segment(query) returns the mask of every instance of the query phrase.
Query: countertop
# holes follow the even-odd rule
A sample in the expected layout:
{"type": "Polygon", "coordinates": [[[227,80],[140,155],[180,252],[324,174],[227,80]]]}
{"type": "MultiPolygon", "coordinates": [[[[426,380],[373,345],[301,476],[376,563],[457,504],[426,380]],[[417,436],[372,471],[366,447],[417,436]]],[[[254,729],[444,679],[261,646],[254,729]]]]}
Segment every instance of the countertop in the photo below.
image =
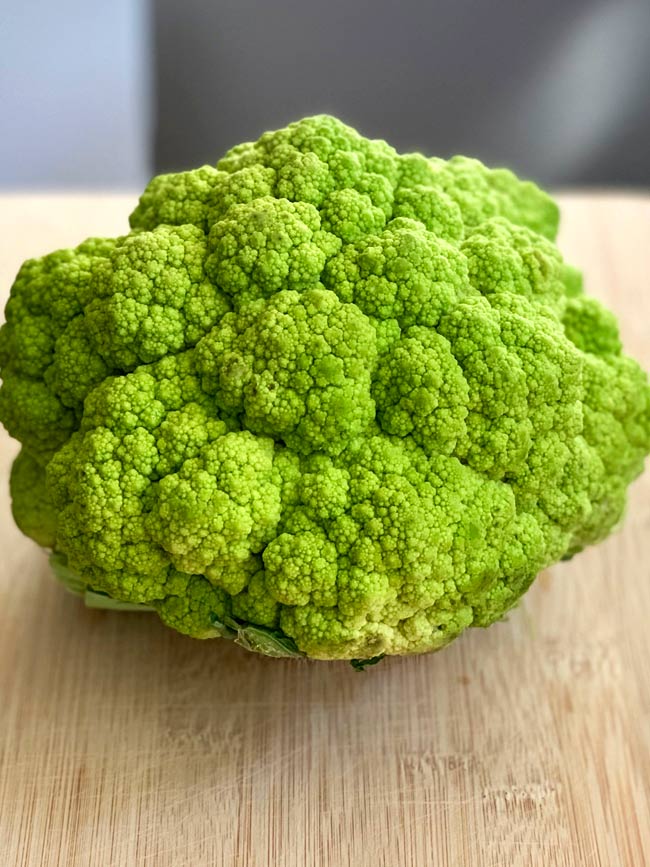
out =
{"type": "MultiPolygon", "coordinates": [[[[165,629],[154,615],[89,611],[50,577],[45,554],[17,531],[10,517],[7,476],[17,445],[0,432],[0,864],[77,867],[241,865],[245,867],[443,867],[501,867],[505,865],[640,867],[650,860],[650,473],[634,484],[625,527],[605,543],[542,575],[509,619],[486,630],[471,630],[439,655],[387,660],[361,674],[345,664],[274,660],[253,655],[225,641],[196,642],[165,629]]],[[[619,314],[626,349],[650,369],[650,196],[569,192],[560,197],[563,208],[562,248],[569,260],[585,269],[588,289],[619,314]]],[[[23,258],[77,243],[87,235],[122,233],[134,198],[114,195],[0,196],[0,302],[23,258]]]]}

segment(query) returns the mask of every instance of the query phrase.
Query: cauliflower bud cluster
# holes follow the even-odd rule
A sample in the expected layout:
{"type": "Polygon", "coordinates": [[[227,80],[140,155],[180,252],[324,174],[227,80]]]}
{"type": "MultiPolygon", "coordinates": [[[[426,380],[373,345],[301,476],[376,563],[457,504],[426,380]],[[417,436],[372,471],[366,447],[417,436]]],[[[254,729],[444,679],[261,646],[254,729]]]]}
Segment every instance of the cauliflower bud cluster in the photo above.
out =
{"type": "Polygon", "coordinates": [[[513,607],[541,569],[605,537],[622,518],[628,484],[641,472],[650,444],[650,390],[645,372],[623,353],[614,316],[583,292],[579,273],[565,264],[555,244],[559,210],[535,184],[461,156],[446,160],[397,152],[383,141],[368,140],[333,117],[316,115],[232,149],[214,166],[154,177],[142,195],[125,237],[88,241],[23,264],[13,287],[0,337],[0,420],[23,445],[11,477],[15,520],[23,531],[52,551],[60,577],[97,603],[154,608],[166,625],[196,638],[227,636],[265,654],[357,659],[437,650],[471,626],[487,626],[513,607]]]}

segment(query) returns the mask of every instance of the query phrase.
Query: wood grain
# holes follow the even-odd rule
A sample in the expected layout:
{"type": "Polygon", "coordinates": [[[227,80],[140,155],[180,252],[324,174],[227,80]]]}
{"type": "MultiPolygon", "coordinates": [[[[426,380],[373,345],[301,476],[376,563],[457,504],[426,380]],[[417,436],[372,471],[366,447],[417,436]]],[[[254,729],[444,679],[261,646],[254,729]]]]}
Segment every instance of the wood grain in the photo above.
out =
{"type": "MultiPolygon", "coordinates": [[[[6,480],[15,445],[0,435],[0,864],[69,867],[239,865],[257,867],[473,865],[571,865],[642,867],[650,862],[650,475],[634,484],[626,527],[607,542],[540,578],[507,622],[468,634],[437,656],[389,660],[361,675],[346,665],[272,660],[251,655],[226,642],[193,642],[167,630],[151,615],[91,612],[51,580],[44,555],[15,529],[10,517],[6,480]]],[[[568,257],[586,270],[590,289],[620,314],[626,347],[650,368],[650,197],[565,194],[562,245],[568,257]]],[[[126,196],[0,198],[0,277],[4,293],[21,259],[96,233],[121,232],[132,201],[126,196]]]]}

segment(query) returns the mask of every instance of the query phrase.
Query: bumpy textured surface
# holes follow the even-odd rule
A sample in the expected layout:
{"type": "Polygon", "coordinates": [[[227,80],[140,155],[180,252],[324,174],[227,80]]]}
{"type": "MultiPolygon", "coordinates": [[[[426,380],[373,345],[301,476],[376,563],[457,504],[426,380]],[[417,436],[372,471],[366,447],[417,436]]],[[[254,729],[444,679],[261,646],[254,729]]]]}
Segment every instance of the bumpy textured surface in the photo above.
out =
{"type": "Polygon", "coordinates": [[[386,142],[367,140],[334,118],[318,115],[234,148],[215,166],[153,178],[131,217],[132,232],[115,240],[93,240],[24,264],[14,284],[0,336],[0,420],[24,446],[10,480],[16,520],[22,531],[56,552],[58,572],[99,600],[140,603],[156,610],[167,625],[195,637],[231,637],[257,652],[360,659],[439,649],[469,626],[487,626],[510,610],[541,569],[605,537],[622,518],[627,486],[641,472],[650,444],[650,390],[645,373],[623,353],[614,316],[583,292],[579,273],[564,262],[555,244],[559,211],[537,186],[463,156],[445,160],[395,152],[386,142]]]}

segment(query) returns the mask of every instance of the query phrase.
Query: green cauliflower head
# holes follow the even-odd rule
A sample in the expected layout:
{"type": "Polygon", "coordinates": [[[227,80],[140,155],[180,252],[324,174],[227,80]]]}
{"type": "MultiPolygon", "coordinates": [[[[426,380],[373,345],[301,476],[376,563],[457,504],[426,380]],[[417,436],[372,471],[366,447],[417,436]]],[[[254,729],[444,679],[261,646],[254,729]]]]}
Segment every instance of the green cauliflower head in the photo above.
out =
{"type": "Polygon", "coordinates": [[[616,321],[598,302],[584,294],[579,273],[564,262],[555,245],[559,211],[550,197],[531,182],[460,155],[449,160],[398,153],[385,142],[366,139],[334,117],[316,115],[231,149],[216,165],[153,178],[130,217],[131,232],[115,240],[95,239],[23,264],[14,284],[0,335],[0,420],[23,447],[10,477],[15,520],[24,532],[51,550],[59,577],[93,604],[154,609],[168,626],[197,638],[227,637],[266,655],[363,660],[440,649],[469,626],[488,626],[515,605],[540,570],[604,538],[622,520],[628,484],[641,472],[650,444],[650,388],[644,371],[622,352],[616,321]]]}

